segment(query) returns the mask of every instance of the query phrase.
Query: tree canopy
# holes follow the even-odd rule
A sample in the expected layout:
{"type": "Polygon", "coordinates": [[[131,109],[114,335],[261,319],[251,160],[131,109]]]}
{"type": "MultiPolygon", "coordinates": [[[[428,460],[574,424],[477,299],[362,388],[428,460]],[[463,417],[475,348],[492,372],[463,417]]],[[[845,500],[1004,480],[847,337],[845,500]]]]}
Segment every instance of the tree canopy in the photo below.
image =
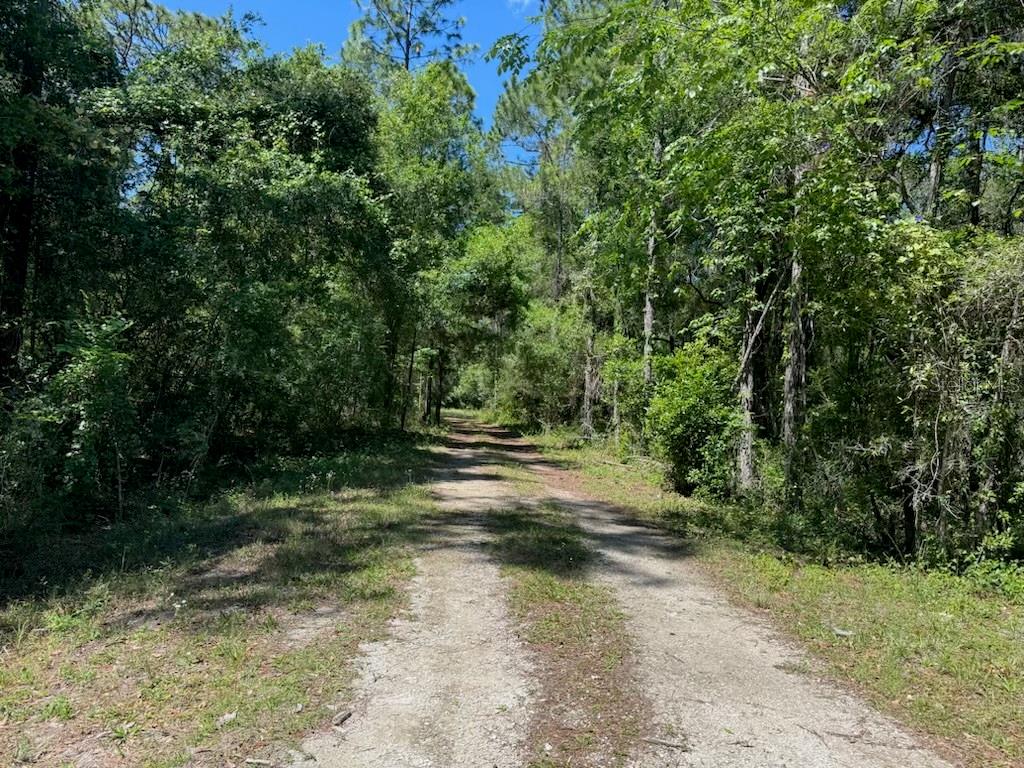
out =
{"type": "Polygon", "coordinates": [[[162,493],[198,493],[208,479],[270,452],[314,452],[359,430],[408,428],[415,419],[440,421],[443,404],[483,407],[519,425],[577,424],[584,439],[610,439],[619,451],[655,455],[680,489],[742,506],[788,545],[947,561],[1024,555],[1024,366],[1021,301],[1024,284],[1024,5],[993,0],[665,0],[599,0],[547,3],[535,20],[540,44],[515,31],[492,49],[509,79],[488,132],[474,115],[474,94],[459,64],[467,52],[456,0],[366,0],[338,64],[314,47],[271,56],[257,43],[250,17],[209,18],[137,0],[11,0],[0,23],[0,547],[7,557],[31,531],[57,532],[131,514],[162,493]]]}

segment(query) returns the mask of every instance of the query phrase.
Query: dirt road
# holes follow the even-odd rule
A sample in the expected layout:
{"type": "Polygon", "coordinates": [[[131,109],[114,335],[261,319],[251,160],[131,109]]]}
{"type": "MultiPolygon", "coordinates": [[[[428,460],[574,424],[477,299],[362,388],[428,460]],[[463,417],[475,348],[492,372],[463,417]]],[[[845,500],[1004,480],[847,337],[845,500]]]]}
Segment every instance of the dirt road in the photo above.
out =
{"type": "Polygon", "coordinates": [[[499,566],[488,556],[485,520],[488,510],[553,503],[570,512],[597,556],[591,576],[612,589],[625,614],[636,652],[636,673],[651,716],[626,765],[642,768],[678,766],[785,768],[948,768],[949,764],[924,748],[894,722],[862,702],[809,673],[804,655],[756,616],[735,607],[707,580],[680,542],[654,530],[634,524],[607,505],[571,491],[558,471],[511,434],[457,421],[445,455],[446,468],[433,489],[445,515],[433,527],[418,561],[409,614],[394,623],[389,640],[365,648],[352,716],[343,726],[310,740],[304,747],[319,768],[511,768],[528,764],[538,745],[529,745],[529,724],[545,714],[531,673],[533,661],[509,620],[499,566]],[[500,477],[493,467],[514,463],[540,481],[528,495],[500,477]]]}

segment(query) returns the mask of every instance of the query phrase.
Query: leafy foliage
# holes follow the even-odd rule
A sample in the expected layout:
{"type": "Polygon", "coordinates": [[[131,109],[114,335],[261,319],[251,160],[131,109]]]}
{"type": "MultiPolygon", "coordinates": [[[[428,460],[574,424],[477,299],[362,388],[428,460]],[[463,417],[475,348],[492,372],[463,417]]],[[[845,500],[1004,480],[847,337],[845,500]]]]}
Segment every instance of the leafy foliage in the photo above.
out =
{"type": "Polygon", "coordinates": [[[966,562],[976,555],[1020,556],[1022,421],[1014,403],[1021,402],[1020,248],[1021,130],[1020,5],[968,0],[955,3],[693,1],[553,3],[542,16],[543,39],[529,63],[523,39],[509,35],[493,51],[514,72],[496,127],[534,162],[525,179],[509,185],[518,206],[532,215],[548,257],[565,270],[551,285],[535,284],[535,300],[553,314],[582,311],[584,348],[572,372],[531,357],[533,345],[518,346],[504,369],[537,390],[578,392],[563,420],[580,420],[584,435],[601,426],[627,450],[650,450],[670,463],[673,482],[688,490],[744,498],[795,546],[842,546],[886,555],[966,562]]]}
{"type": "Polygon", "coordinates": [[[735,374],[733,364],[728,354],[695,340],[674,355],[660,359],[657,385],[651,397],[646,416],[645,431],[651,436],[653,452],[671,462],[675,486],[690,491],[701,489],[726,496],[732,487],[732,465],[739,419],[731,385],[735,374]]]}
{"type": "Polygon", "coordinates": [[[132,513],[164,493],[190,493],[268,453],[313,453],[352,430],[406,427],[411,417],[438,422],[445,401],[488,406],[515,421],[537,425],[577,424],[586,439],[609,435],[623,451],[653,453],[670,464],[673,483],[695,493],[738,498],[792,546],[860,549],[880,556],[970,563],[1021,557],[1024,538],[1024,384],[1021,327],[1024,168],[1021,47],[1024,5],[983,0],[833,3],[829,0],[567,0],[543,4],[537,49],[523,31],[504,37],[492,52],[511,76],[487,136],[474,115],[474,94],[457,63],[466,52],[453,2],[368,2],[338,65],[314,47],[271,57],[253,40],[251,17],[212,19],[139,1],[13,0],[0,21],[0,529],[6,556],[33,530],[54,533],[132,513]]]}
{"type": "Polygon", "coordinates": [[[0,131],[3,269],[0,308],[0,545],[4,570],[20,568],[14,553],[28,540],[150,508],[153,495],[195,493],[239,465],[276,453],[308,453],[335,444],[350,431],[393,426],[403,419],[420,384],[437,377],[425,409],[440,408],[460,356],[487,345],[515,326],[524,303],[521,272],[501,231],[498,196],[484,139],[472,115],[473,93],[451,62],[368,74],[328,62],[317,48],[268,57],[251,37],[252,19],[176,13],[147,2],[46,2],[16,2],[0,23],[3,102],[0,131]],[[404,353],[432,364],[406,367],[404,353]]]}

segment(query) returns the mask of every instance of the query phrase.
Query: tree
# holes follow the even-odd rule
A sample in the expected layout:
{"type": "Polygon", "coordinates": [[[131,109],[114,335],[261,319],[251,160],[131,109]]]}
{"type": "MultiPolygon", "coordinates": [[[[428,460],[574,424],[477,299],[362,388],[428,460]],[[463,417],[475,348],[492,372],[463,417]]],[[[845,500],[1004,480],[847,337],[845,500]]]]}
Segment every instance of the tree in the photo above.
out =
{"type": "MultiPolygon", "coordinates": [[[[1020,325],[1014,248],[1020,228],[1021,150],[1019,35],[1024,6],[976,0],[950,4],[869,2],[843,4],[802,0],[652,3],[648,0],[620,0],[589,14],[571,2],[546,13],[544,35],[525,81],[510,85],[505,112],[534,117],[522,107],[524,83],[540,92],[528,101],[539,105],[563,99],[565,119],[555,127],[570,173],[583,166],[589,173],[568,251],[583,255],[573,279],[581,291],[535,291],[536,300],[563,311],[582,299],[596,332],[586,349],[609,349],[605,411],[616,435],[622,420],[671,460],[683,479],[702,448],[687,442],[699,364],[676,352],[700,341],[702,354],[719,361],[717,382],[731,359],[738,423],[724,416],[704,438],[717,456],[730,444],[736,455],[734,488],[759,502],[790,545],[820,537],[907,556],[947,557],[998,540],[1021,519],[1016,473],[1006,463],[1019,452],[1017,415],[1004,398],[1020,362],[1013,345],[1020,325]],[[963,298],[988,294],[987,335],[964,314],[963,298]],[[994,288],[976,259],[989,259],[1011,290],[994,288]],[[646,394],[628,385],[630,375],[645,383],[646,394]]],[[[497,47],[513,69],[525,69],[526,40],[513,34],[497,47]]],[[[587,385],[576,415],[588,431],[594,426],[594,386],[587,385]]],[[[521,366],[508,364],[509,376],[524,377],[521,366]]],[[[572,392],[578,380],[573,374],[563,384],[572,392]]],[[[729,493],[716,474],[715,493],[729,493]]],[[[529,357],[532,344],[514,354],[529,357]]]]}
{"type": "Polygon", "coordinates": [[[117,150],[103,126],[74,108],[76,103],[91,90],[118,80],[112,59],[92,30],[80,23],[74,10],[52,0],[26,0],[9,4],[0,23],[0,49],[2,53],[0,154],[3,158],[0,192],[0,394],[12,395],[25,354],[34,355],[54,340],[43,338],[46,325],[66,319],[68,306],[79,298],[64,269],[82,269],[81,276],[87,276],[91,259],[99,256],[89,246],[88,231],[116,200],[118,180],[117,150]],[[66,227],[68,220],[79,223],[73,231],[66,227]]]}
{"type": "Polygon", "coordinates": [[[499,205],[482,136],[473,116],[473,95],[464,76],[449,63],[438,62],[415,72],[394,72],[384,99],[378,134],[380,173],[390,192],[391,240],[390,257],[394,278],[387,316],[389,338],[388,355],[397,361],[400,346],[407,345],[400,421],[404,424],[414,389],[415,359],[419,348],[434,350],[430,358],[436,385],[431,384],[430,397],[437,415],[445,392],[446,341],[438,303],[445,298],[433,290],[429,275],[464,254],[465,236],[474,224],[497,215],[499,205]]]}
{"type": "Polygon", "coordinates": [[[464,18],[447,16],[448,9],[457,4],[457,0],[356,0],[357,5],[364,15],[352,25],[349,40],[345,47],[345,59],[368,67],[399,68],[409,71],[436,60],[458,61],[471,51],[473,47],[462,44],[462,32],[465,22],[464,18]]]}

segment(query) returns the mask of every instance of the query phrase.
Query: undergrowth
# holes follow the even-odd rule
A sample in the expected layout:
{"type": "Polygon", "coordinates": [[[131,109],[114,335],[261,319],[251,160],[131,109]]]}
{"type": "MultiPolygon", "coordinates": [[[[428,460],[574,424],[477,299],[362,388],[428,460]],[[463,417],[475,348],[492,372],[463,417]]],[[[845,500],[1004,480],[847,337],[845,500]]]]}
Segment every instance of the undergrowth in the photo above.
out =
{"type": "Polygon", "coordinates": [[[273,750],[331,718],[331,707],[343,705],[352,672],[349,662],[362,642],[379,636],[404,599],[402,585],[412,574],[411,544],[420,537],[419,520],[433,507],[422,481],[436,459],[415,440],[388,440],[334,457],[276,459],[254,470],[251,483],[225,492],[208,503],[183,506],[170,516],[159,513],[53,543],[52,557],[29,562],[17,579],[9,579],[0,612],[0,724],[1,761],[52,766],[78,760],[152,767],[221,765],[266,757],[281,758],[273,750]]]}

